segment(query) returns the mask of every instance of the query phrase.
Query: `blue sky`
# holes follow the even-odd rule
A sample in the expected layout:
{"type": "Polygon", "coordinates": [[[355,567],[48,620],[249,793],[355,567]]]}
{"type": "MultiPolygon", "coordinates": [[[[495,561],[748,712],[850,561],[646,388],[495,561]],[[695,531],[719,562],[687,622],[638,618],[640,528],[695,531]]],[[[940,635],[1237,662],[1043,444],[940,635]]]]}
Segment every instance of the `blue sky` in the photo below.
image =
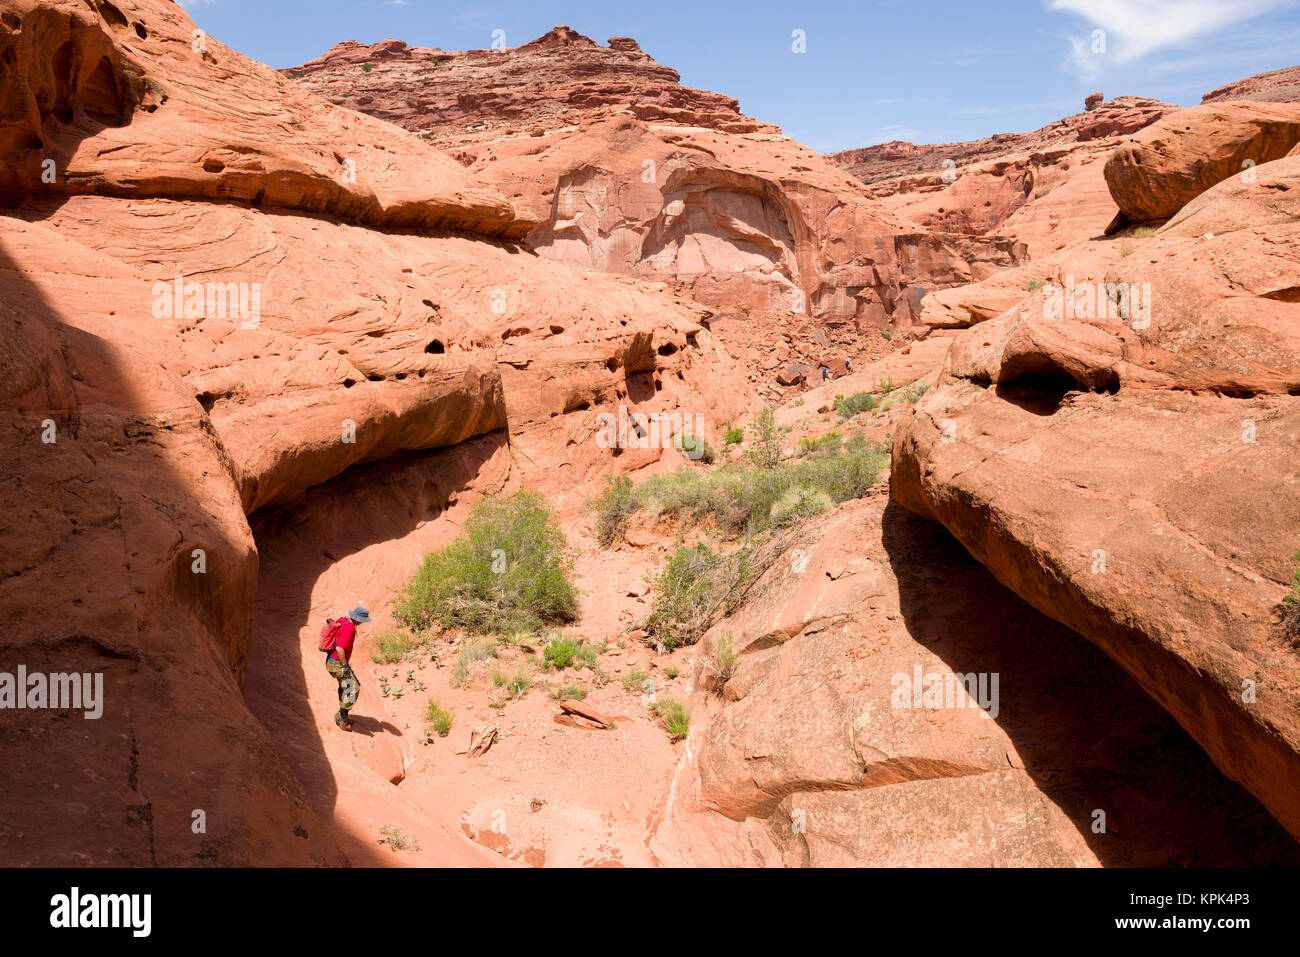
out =
{"type": "Polygon", "coordinates": [[[278,68],[311,60],[342,39],[372,43],[389,37],[450,50],[490,47],[494,30],[504,30],[507,45],[517,47],[562,22],[604,44],[610,36],[633,36],[655,59],[680,71],[684,84],[737,96],[744,113],[780,125],[787,134],[823,152],[898,139],[927,143],[974,139],[1000,132],[1031,130],[1081,109],[1087,93],[1148,95],[1186,106],[1198,103],[1203,92],[1251,74],[1300,64],[1300,0],[854,0],[755,1],[720,4],[696,0],[484,0],[184,0],[197,25],[234,49],[278,68]],[[792,52],[794,30],[805,31],[806,53],[792,52]]]}

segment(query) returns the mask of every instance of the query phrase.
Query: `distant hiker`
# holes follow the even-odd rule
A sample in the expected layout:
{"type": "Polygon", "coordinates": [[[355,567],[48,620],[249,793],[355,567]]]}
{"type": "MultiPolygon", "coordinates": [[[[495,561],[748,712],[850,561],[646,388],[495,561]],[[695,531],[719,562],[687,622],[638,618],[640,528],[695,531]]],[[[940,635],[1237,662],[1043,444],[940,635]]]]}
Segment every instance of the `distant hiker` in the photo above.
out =
{"type": "Polygon", "coordinates": [[[829,372],[828,368],[823,364],[820,368],[822,379],[824,383],[828,378],[829,372]]]}
{"type": "Polygon", "coordinates": [[[845,363],[846,371],[851,372],[851,358],[845,358],[845,363]]]}
{"type": "Polygon", "coordinates": [[[350,661],[356,637],[356,625],[371,621],[367,608],[359,606],[350,611],[346,617],[327,620],[321,631],[319,649],[326,653],[326,670],[337,680],[340,709],[335,716],[336,724],[345,731],[352,731],[352,722],[348,713],[355,704],[359,695],[359,683],[350,665],[350,661]]]}

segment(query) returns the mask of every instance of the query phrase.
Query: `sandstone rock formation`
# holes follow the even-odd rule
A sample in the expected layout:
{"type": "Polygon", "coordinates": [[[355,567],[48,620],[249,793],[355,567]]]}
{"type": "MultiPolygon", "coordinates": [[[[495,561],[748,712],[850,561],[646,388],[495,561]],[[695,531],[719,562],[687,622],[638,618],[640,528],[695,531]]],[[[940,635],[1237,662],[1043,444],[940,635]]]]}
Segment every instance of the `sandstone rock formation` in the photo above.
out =
{"type": "Polygon", "coordinates": [[[4,712],[17,762],[42,774],[8,778],[0,843],[10,861],[48,864],[335,863],[342,858],[329,822],[319,819],[241,696],[259,561],[245,513],[287,501],[356,465],[499,433],[525,473],[562,483],[621,468],[617,452],[594,442],[597,414],[618,408],[687,407],[721,423],[749,403],[744,388],[712,389],[730,369],[700,321],[706,311],[627,280],[599,279],[541,259],[510,242],[533,228],[500,194],[408,133],[329,104],[195,31],[182,11],[159,0],[82,3],[7,0],[0,34],[5,83],[7,151],[0,184],[12,205],[0,222],[0,283],[4,288],[5,443],[12,449],[4,537],[5,664],[35,671],[103,671],[107,702],[99,723],[48,711],[4,712]],[[207,812],[206,835],[190,830],[195,807],[207,812]]]}
{"type": "Polygon", "coordinates": [[[1203,103],[1237,100],[1243,100],[1291,103],[1300,102],[1300,65],[1255,75],[1226,85],[1204,95],[1202,99],[1203,103]]]}
{"type": "Polygon", "coordinates": [[[772,387],[776,365],[766,365],[771,339],[785,337],[795,362],[816,363],[823,351],[854,359],[887,351],[876,331],[909,325],[925,292],[977,280],[1020,261],[1023,251],[1015,242],[998,237],[974,239],[927,231],[869,200],[861,185],[776,129],[742,117],[733,100],[680,87],[675,72],[659,65],[626,40],[616,40],[606,49],[564,27],[516,49],[459,53],[423,50],[392,41],[370,47],[342,44],[319,59],[283,72],[336,101],[392,120],[447,148],[473,173],[498,187],[535,226],[526,242],[543,256],[587,270],[634,275],[663,281],[718,313],[712,327],[759,387],[772,387]]]}
{"type": "Polygon", "coordinates": [[[1106,161],[1105,179],[1121,212],[1110,229],[1115,230],[1128,223],[1164,221],[1212,185],[1287,155],[1300,141],[1300,107],[1289,104],[1238,102],[1207,104],[1177,113],[1133,136],[1106,161]]]}
{"type": "Polygon", "coordinates": [[[515,48],[456,51],[412,47],[394,38],[369,46],[351,40],[340,43],[315,60],[281,72],[334,103],[398,124],[444,149],[511,136],[542,134],[626,112],[646,122],[703,127],[737,133],[779,133],[779,129],[741,114],[737,100],[716,93],[680,86],[678,72],[653,60],[631,37],[612,37],[607,48],[561,24],[539,38],[515,48]]]}
{"type": "MultiPolygon", "coordinates": [[[[937,388],[925,396],[894,446],[893,495],[908,508],[942,522],[998,579],[1037,608],[1083,634],[1110,655],[1203,746],[1223,772],[1251,791],[1293,835],[1300,834],[1300,685],[1296,684],[1297,649],[1279,635],[1280,603],[1290,576],[1300,492],[1293,466],[1300,448],[1300,335],[1296,312],[1300,229],[1295,158],[1260,165],[1256,183],[1227,178],[1198,197],[1153,238],[1085,244],[1035,265],[1049,268],[1052,280],[1003,312],[1008,286],[984,286],[993,297],[984,309],[966,311],[973,326],[954,341],[937,388]]],[[[1218,154],[1167,153],[1148,178],[1156,195],[1187,195],[1186,169],[1229,168],[1218,154]]],[[[1171,118],[1136,139],[1179,142],[1168,130],[1198,116],[1222,117],[1231,107],[1213,106],[1171,118]]],[[[1235,140],[1208,139],[1235,157],[1235,140]]],[[[1262,108],[1249,103],[1239,115],[1259,118],[1262,108]]]]}
{"type": "Polygon", "coordinates": [[[828,159],[868,183],[870,193],[891,209],[930,229],[977,235],[999,235],[1024,242],[1031,258],[1038,258],[1079,240],[1100,234],[1114,218],[1115,205],[1102,174],[1103,166],[1119,140],[1178,110],[1175,106],[1147,98],[1121,97],[1027,134],[1003,134],[970,143],[923,145],[895,143],[829,155],[828,159]]]}

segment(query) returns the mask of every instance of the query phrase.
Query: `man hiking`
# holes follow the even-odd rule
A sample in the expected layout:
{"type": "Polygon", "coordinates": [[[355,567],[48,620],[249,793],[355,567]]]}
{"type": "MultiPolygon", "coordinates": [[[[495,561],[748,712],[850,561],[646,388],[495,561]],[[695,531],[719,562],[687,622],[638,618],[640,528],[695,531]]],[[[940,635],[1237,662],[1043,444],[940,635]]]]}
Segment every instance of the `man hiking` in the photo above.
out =
{"type": "Polygon", "coordinates": [[[345,731],[351,731],[353,725],[348,713],[355,704],[359,695],[359,683],[350,665],[350,661],[356,637],[356,625],[371,621],[367,608],[359,606],[350,611],[346,618],[328,619],[321,632],[320,649],[326,653],[326,667],[329,674],[335,678],[338,684],[339,710],[335,717],[336,724],[345,731]]]}

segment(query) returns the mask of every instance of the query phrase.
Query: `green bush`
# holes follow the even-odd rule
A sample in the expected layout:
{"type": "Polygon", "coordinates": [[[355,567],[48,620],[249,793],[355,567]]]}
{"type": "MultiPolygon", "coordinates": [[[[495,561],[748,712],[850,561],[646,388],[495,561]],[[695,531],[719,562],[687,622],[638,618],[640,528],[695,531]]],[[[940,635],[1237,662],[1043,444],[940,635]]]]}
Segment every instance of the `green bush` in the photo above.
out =
{"type": "Polygon", "coordinates": [[[744,429],[738,428],[727,428],[724,433],[724,443],[727,447],[734,445],[741,444],[744,439],[744,429]]]}
{"type": "Polygon", "coordinates": [[[666,648],[694,644],[715,619],[730,612],[738,605],[745,588],[757,576],[753,560],[756,547],[747,543],[728,553],[718,553],[705,544],[679,548],[669,559],[652,589],[653,609],[644,624],[646,632],[666,648]]]}
{"type": "Polygon", "coordinates": [[[605,476],[605,487],[596,500],[597,519],[595,528],[597,540],[602,547],[609,547],[624,534],[629,519],[639,508],[634,492],[634,483],[630,478],[605,476]]]}
{"type": "Polygon", "coordinates": [[[715,644],[719,664],[717,669],[720,681],[724,683],[733,676],[738,658],[738,653],[732,648],[732,634],[729,632],[720,636],[715,644]]]}
{"type": "Polygon", "coordinates": [[[361,66],[362,70],[368,74],[372,69],[372,63],[366,60],[361,66]]]}
{"type": "Polygon", "coordinates": [[[880,403],[871,392],[860,392],[848,397],[836,396],[834,403],[834,408],[840,420],[845,421],[864,411],[868,411],[877,407],[880,403]]]}
{"type": "Polygon", "coordinates": [[[689,712],[683,704],[673,699],[662,699],[653,704],[653,710],[663,721],[672,739],[679,740],[687,736],[689,729],[689,712]]]}
{"type": "Polygon", "coordinates": [[[430,700],[426,707],[425,717],[426,725],[442,737],[446,737],[454,724],[454,716],[436,701],[430,700]]]}
{"type": "Polygon", "coordinates": [[[577,620],[578,600],[564,538],[543,498],[533,492],[522,492],[510,497],[487,497],[476,506],[467,521],[464,535],[440,550],[427,555],[419,571],[401,593],[394,613],[399,622],[415,630],[456,627],[482,634],[532,630],[577,620]]]}
{"type": "Polygon", "coordinates": [[[405,631],[384,630],[372,636],[370,654],[373,661],[379,664],[393,664],[399,662],[408,654],[418,647],[418,642],[405,631]]]}
{"type": "Polygon", "coordinates": [[[637,668],[633,668],[622,676],[621,682],[624,690],[630,693],[640,693],[643,687],[643,683],[648,677],[646,673],[637,668]]]}
{"type": "Polygon", "coordinates": [[[546,666],[561,670],[570,666],[578,656],[582,643],[577,639],[569,639],[557,634],[551,638],[543,649],[543,656],[546,666]]]}
{"type": "Polygon", "coordinates": [[[747,454],[753,464],[760,469],[772,469],[777,467],[782,459],[780,432],[776,425],[774,410],[769,407],[761,410],[755,421],[755,440],[752,448],[747,454]]]}
{"type": "Polygon", "coordinates": [[[770,468],[757,467],[744,460],[707,471],[684,468],[670,474],[653,476],[636,485],[626,478],[610,482],[595,503],[597,536],[602,545],[618,540],[631,517],[642,511],[654,518],[665,517],[684,522],[699,523],[710,519],[724,534],[754,534],[773,526],[772,506],[797,487],[824,492],[832,504],[863,496],[874,484],[888,461],[888,447],[867,441],[860,433],[835,448],[836,440],[813,442],[814,454],[780,462],[770,468]]]}
{"type": "Polygon", "coordinates": [[[789,489],[771,506],[770,515],[772,526],[782,527],[794,524],[806,518],[813,517],[831,509],[834,505],[828,494],[823,490],[802,485],[798,485],[789,489]]]}
{"type": "Polygon", "coordinates": [[[840,451],[842,447],[842,434],[838,431],[833,431],[815,438],[804,438],[799,441],[797,448],[797,454],[804,456],[825,455],[834,454],[840,451]]]}
{"type": "Polygon", "coordinates": [[[571,684],[560,688],[552,693],[552,698],[557,701],[562,702],[568,700],[584,700],[587,696],[587,690],[584,686],[576,684],[571,684]]]}
{"type": "Polygon", "coordinates": [[[393,851],[405,850],[418,851],[420,847],[418,839],[405,833],[394,825],[383,825],[380,830],[383,841],[393,851]]]}

